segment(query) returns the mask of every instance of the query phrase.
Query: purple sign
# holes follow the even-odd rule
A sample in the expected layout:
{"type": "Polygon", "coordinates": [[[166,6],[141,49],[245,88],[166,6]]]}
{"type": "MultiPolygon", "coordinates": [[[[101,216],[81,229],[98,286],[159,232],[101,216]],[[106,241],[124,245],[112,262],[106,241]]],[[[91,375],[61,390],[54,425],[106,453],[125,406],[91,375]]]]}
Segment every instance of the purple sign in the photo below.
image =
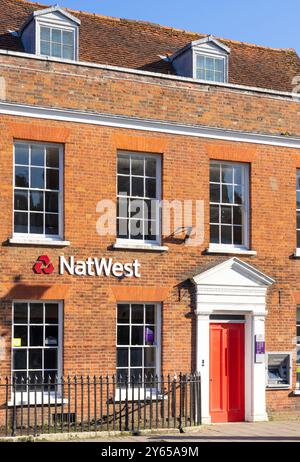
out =
{"type": "Polygon", "coordinates": [[[145,343],[149,345],[153,345],[154,341],[154,331],[147,327],[146,326],[145,333],[145,343]]]}
{"type": "Polygon", "coordinates": [[[263,335],[261,334],[255,336],[255,362],[258,363],[263,363],[265,358],[265,339],[263,335]]]}

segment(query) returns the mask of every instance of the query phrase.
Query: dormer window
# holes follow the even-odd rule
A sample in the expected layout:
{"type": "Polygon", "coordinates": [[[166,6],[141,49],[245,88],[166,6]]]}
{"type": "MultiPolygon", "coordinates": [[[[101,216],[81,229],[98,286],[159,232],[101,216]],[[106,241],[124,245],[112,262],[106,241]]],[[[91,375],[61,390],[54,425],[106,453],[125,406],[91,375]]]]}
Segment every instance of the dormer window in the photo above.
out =
{"type": "Polygon", "coordinates": [[[224,82],[225,80],[225,57],[214,57],[196,53],[196,79],[207,80],[205,81],[224,82]]]}
{"type": "Polygon", "coordinates": [[[79,30],[80,20],[66,11],[58,6],[54,6],[43,10],[35,11],[28,19],[22,28],[20,33],[25,51],[33,54],[67,60],[77,60],[78,56],[79,30]]]}
{"type": "Polygon", "coordinates": [[[65,30],[57,28],[41,26],[40,29],[40,54],[45,56],[49,56],[66,59],[73,60],[75,59],[75,35],[73,30],[65,30]]]}
{"type": "Polygon", "coordinates": [[[209,82],[227,82],[228,78],[228,58],[230,53],[230,49],[222,43],[213,37],[211,36],[190,43],[182,49],[177,52],[170,58],[177,75],[188,77],[209,82]]]}

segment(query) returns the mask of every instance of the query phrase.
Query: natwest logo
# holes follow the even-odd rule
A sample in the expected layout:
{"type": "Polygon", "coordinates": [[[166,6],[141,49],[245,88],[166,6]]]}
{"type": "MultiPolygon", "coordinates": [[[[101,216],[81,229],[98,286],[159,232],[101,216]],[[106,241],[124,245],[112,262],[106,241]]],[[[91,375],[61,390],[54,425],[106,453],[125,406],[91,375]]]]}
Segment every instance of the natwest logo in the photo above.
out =
{"type": "MultiPolygon", "coordinates": [[[[140,269],[140,263],[136,260],[124,263],[118,262],[113,262],[113,258],[104,258],[90,257],[85,260],[75,260],[74,256],[67,257],[59,256],[58,272],[61,276],[66,273],[72,276],[102,276],[106,277],[113,276],[118,278],[127,277],[141,278],[140,269]]],[[[37,260],[33,267],[33,271],[37,274],[51,274],[55,270],[54,266],[47,255],[42,255],[37,260]]]]}
{"type": "Polygon", "coordinates": [[[34,264],[33,269],[36,274],[52,274],[54,270],[54,266],[51,262],[49,257],[47,255],[43,255],[38,258],[36,263],[34,264]]]}
{"type": "Polygon", "coordinates": [[[82,276],[104,276],[108,277],[111,275],[118,278],[123,277],[132,277],[139,278],[141,277],[140,270],[140,264],[137,259],[130,263],[113,262],[112,258],[104,258],[90,257],[85,260],[75,260],[74,256],[67,258],[60,256],[59,261],[59,272],[61,275],[66,272],[71,275],[82,276]]]}

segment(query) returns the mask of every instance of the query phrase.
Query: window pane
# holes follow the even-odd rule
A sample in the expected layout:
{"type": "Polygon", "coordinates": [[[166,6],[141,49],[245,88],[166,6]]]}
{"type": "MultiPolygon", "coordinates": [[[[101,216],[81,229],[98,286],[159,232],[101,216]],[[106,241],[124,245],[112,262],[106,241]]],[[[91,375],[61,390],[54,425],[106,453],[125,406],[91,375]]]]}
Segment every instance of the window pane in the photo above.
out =
{"type": "Polygon", "coordinates": [[[25,144],[15,144],[15,164],[17,164],[28,165],[29,161],[29,146],[25,144]]]}
{"type": "Polygon", "coordinates": [[[232,207],[228,206],[221,206],[221,223],[226,224],[231,224],[232,222],[232,207]]]}
{"type": "Polygon", "coordinates": [[[233,186],[229,185],[223,185],[222,188],[222,203],[233,203],[233,186]]]}
{"type": "Polygon", "coordinates": [[[41,39],[46,41],[50,41],[50,28],[46,27],[41,27],[41,39]]]}
{"type": "Polygon", "coordinates": [[[226,165],[222,165],[222,181],[223,183],[227,183],[232,184],[233,182],[233,167],[231,166],[226,165]]]}
{"type": "Polygon", "coordinates": [[[31,187],[34,188],[43,189],[44,187],[44,169],[42,168],[34,167],[30,169],[31,177],[31,187]]]}
{"type": "Polygon", "coordinates": [[[232,242],[236,245],[241,245],[242,243],[242,227],[240,226],[234,226],[233,230],[233,234],[234,242],[232,242]]]}
{"type": "Polygon", "coordinates": [[[296,199],[297,203],[296,202],[297,209],[300,209],[300,191],[297,191],[296,195],[296,199]]]}
{"type": "Polygon", "coordinates": [[[241,185],[242,183],[242,167],[238,166],[234,166],[234,183],[237,184],[241,185]]]}
{"type": "Polygon", "coordinates": [[[155,305],[146,305],[146,323],[149,324],[154,324],[155,322],[155,305]]]}
{"type": "Polygon", "coordinates": [[[117,322],[119,323],[123,323],[128,324],[129,322],[130,307],[126,304],[127,305],[118,305],[118,311],[117,322]]]}
{"type": "Polygon", "coordinates": [[[14,323],[26,323],[27,325],[28,319],[28,307],[27,303],[14,303],[14,323]]]}
{"type": "Polygon", "coordinates": [[[219,206],[217,205],[211,205],[210,208],[210,222],[213,223],[219,223],[219,206]]]}
{"type": "Polygon", "coordinates": [[[219,226],[211,225],[210,228],[210,242],[213,243],[219,243],[219,226]]]}
{"type": "Polygon", "coordinates": [[[135,304],[131,305],[131,322],[134,324],[143,324],[144,322],[144,305],[140,304],[135,304]]]}
{"type": "Polygon", "coordinates": [[[237,204],[241,204],[243,203],[242,194],[242,187],[240,186],[234,186],[234,202],[237,204]]]}
{"type": "Polygon", "coordinates": [[[128,220],[124,219],[118,219],[117,222],[117,237],[120,238],[128,238],[129,234],[129,224],[128,220]]]}
{"type": "Polygon", "coordinates": [[[74,35],[72,31],[63,31],[63,41],[64,45],[71,45],[73,46],[74,39],[74,35]]]}
{"type": "Polygon", "coordinates": [[[62,41],[62,31],[59,29],[52,29],[52,41],[57,43],[61,43],[62,41]]]}
{"type": "Polygon", "coordinates": [[[143,221],[141,220],[136,220],[132,219],[134,220],[130,220],[129,224],[130,238],[133,239],[143,239],[143,221]]]}
{"type": "Polygon", "coordinates": [[[134,175],[138,175],[143,176],[144,174],[144,159],[138,159],[132,158],[131,161],[131,174],[134,175]]]}
{"type": "Polygon", "coordinates": [[[224,244],[232,244],[232,227],[230,226],[221,226],[221,243],[224,244]]]}
{"type": "Polygon", "coordinates": [[[156,177],[156,161],[155,159],[147,158],[145,159],[146,165],[146,170],[145,172],[146,176],[155,177],[156,177]]]}
{"type": "Polygon", "coordinates": [[[30,306],[30,323],[33,324],[42,324],[43,322],[43,304],[37,303],[31,303],[30,306]]]}
{"type": "Polygon", "coordinates": [[[133,380],[135,384],[139,383],[142,379],[142,369],[130,369],[130,379],[131,383],[133,380]]]}
{"type": "Polygon", "coordinates": [[[33,346],[43,346],[43,327],[41,326],[30,326],[30,345],[33,346]]]}
{"type": "Polygon", "coordinates": [[[130,363],[131,367],[141,367],[142,365],[142,355],[143,349],[141,348],[131,348],[130,351],[130,363]]]}
{"type": "Polygon", "coordinates": [[[128,177],[118,176],[118,194],[121,195],[130,195],[130,178],[128,177]]]}
{"type": "Polygon", "coordinates": [[[144,178],[136,177],[132,177],[132,196],[144,197],[144,178]]]}
{"type": "Polygon", "coordinates": [[[32,145],[31,150],[31,165],[38,166],[44,166],[44,149],[42,146],[32,145]]]}
{"type": "Polygon", "coordinates": [[[13,354],[13,369],[15,370],[26,369],[27,367],[27,351],[26,349],[18,350],[14,349],[13,354]]]}
{"type": "Polygon", "coordinates": [[[25,189],[24,191],[20,190],[16,190],[14,194],[14,206],[16,210],[28,210],[28,193],[25,189]]]}
{"type": "Polygon", "coordinates": [[[44,352],[44,368],[47,369],[57,369],[58,365],[58,360],[57,358],[58,354],[57,349],[45,349],[44,352]]]}
{"type": "Polygon", "coordinates": [[[59,171],[57,170],[47,169],[46,172],[46,189],[55,190],[59,190],[59,171]]]}
{"type": "Polygon", "coordinates": [[[45,345],[50,346],[57,346],[58,344],[58,326],[46,326],[45,329],[45,345]]]}
{"type": "Polygon", "coordinates": [[[56,304],[46,303],[45,306],[45,323],[48,324],[58,324],[58,305],[56,304]]]}
{"type": "Polygon", "coordinates": [[[55,147],[47,147],[46,150],[46,166],[49,167],[55,168],[59,168],[59,148],[55,147]]]}
{"type": "Polygon", "coordinates": [[[37,213],[31,213],[30,216],[30,233],[37,234],[43,234],[43,214],[37,213]]]}
{"type": "Polygon", "coordinates": [[[158,232],[157,225],[156,221],[152,221],[154,220],[150,221],[144,221],[144,228],[145,240],[149,240],[149,241],[158,239],[158,232]]]}
{"type": "Polygon", "coordinates": [[[29,369],[41,369],[42,367],[42,349],[29,349],[29,369]]]}
{"type": "Polygon", "coordinates": [[[16,166],[15,169],[15,186],[18,187],[29,187],[29,169],[26,167],[16,166]]]}
{"type": "Polygon", "coordinates": [[[220,201],[220,185],[216,184],[210,184],[210,200],[211,202],[215,202],[219,203],[220,201]]]}
{"type": "Polygon", "coordinates": [[[27,213],[23,213],[17,212],[15,213],[14,214],[14,231],[17,233],[27,233],[28,231],[28,215],[27,213]]]}
{"type": "Polygon", "coordinates": [[[27,326],[14,326],[14,339],[20,339],[20,342],[19,346],[23,346],[21,347],[27,346],[27,337],[28,333],[27,326]]]}
{"type": "Polygon", "coordinates": [[[233,207],[233,223],[237,225],[241,225],[242,223],[242,207],[233,207]]]}
{"type": "Polygon", "coordinates": [[[65,59],[73,60],[74,58],[74,54],[73,47],[69,46],[63,46],[63,56],[61,56],[65,59]]]}
{"type": "Polygon", "coordinates": [[[139,199],[132,199],[134,200],[130,200],[129,207],[129,211],[130,217],[136,218],[143,219],[143,213],[144,205],[144,201],[139,199]]]}
{"type": "Polygon", "coordinates": [[[155,348],[145,348],[144,353],[144,365],[146,368],[149,367],[154,367],[156,366],[155,361],[156,356],[156,352],[155,348]]]}
{"type": "Polygon", "coordinates": [[[117,166],[117,170],[119,174],[130,174],[130,158],[128,157],[118,156],[117,166]]]}
{"type": "Polygon", "coordinates": [[[50,42],[41,41],[41,54],[43,55],[50,56],[51,54],[50,50],[51,46],[50,47],[50,42]]]}
{"type": "Polygon", "coordinates": [[[51,54],[53,57],[57,57],[59,58],[63,56],[61,56],[62,50],[62,48],[60,44],[52,43],[51,46],[51,54]]]}
{"type": "Polygon", "coordinates": [[[141,326],[133,326],[131,327],[132,331],[131,330],[132,334],[131,344],[134,345],[143,345],[144,343],[143,334],[144,328],[141,326]]]}
{"type": "Polygon", "coordinates": [[[146,178],[146,189],[145,193],[146,197],[155,198],[156,198],[156,179],[150,179],[146,178]]]}
{"type": "Polygon", "coordinates": [[[46,214],[45,219],[45,234],[48,235],[58,235],[59,233],[59,228],[58,215],[56,214],[46,214]]]}
{"type": "Polygon", "coordinates": [[[43,211],[44,207],[44,196],[43,192],[38,192],[30,191],[30,210],[33,211],[43,211]]]}
{"type": "Polygon", "coordinates": [[[117,351],[117,367],[128,367],[128,349],[126,348],[118,348],[117,351]]]}
{"type": "Polygon", "coordinates": [[[224,60],[222,59],[215,59],[215,69],[220,72],[223,72],[224,70],[224,60]]]}
{"type": "Polygon", "coordinates": [[[120,345],[129,345],[129,326],[118,326],[117,331],[117,344],[120,345]]]}
{"type": "Polygon", "coordinates": [[[46,192],[45,195],[45,211],[48,212],[58,212],[59,194],[56,192],[46,192]]]}
{"type": "Polygon", "coordinates": [[[210,181],[213,182],[220,182],[220,164],[211,164],[210,167],[210,181]]]}

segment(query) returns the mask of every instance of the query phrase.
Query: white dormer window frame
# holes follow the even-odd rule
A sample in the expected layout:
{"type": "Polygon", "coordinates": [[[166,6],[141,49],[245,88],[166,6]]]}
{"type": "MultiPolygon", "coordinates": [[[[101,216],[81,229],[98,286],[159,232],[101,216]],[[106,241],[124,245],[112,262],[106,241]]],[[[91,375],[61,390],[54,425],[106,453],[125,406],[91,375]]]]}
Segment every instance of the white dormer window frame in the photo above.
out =
{"type": "MultiPolygon", "coordinates": [[[[42,20],[44,21],[36,21],[36,45],[35,43],[36,50],[36,54],[42,56],[47,56],[52,58],[66,60],[77,61],[79,57],[79,49],[78,45],[79,41],[78,39],[79,33],[78,27],[74,26],[68,26],[64,24],[60,24],[57,22],[42,20]],[[42,39],[41,32],[43,27],[48,28],[52,31],[54,29],[60,30],[63,34],[64,31],[73,32],[73,56],[71,59],[67,58],[54,56],[50,53],[49,55],[42,53],[41,46],[42,39]]],[[[50,47],[52,42],[50,38],[50,47]]]]}
{"type": "Polygon", "coordinates": [[[170,57],[169,60],[171,62],[176,73],[181,76],[192,78],[199,81],[211,83],[228,83],[228,71],[229,67],[228,62],[229,60],[230,48],[212,36],[207,36],[207,37],[191,42],[183,48],[179,50],[170,57]],[[205,79],[205,74],[203,79],[197,78],[197,60],[199,56],[201,57],[218,59],[222,60],[223,70],[223,80],[205,79]]]}
{"type": "Polygon", "coordinates": [[[43,56],[64,61],[78,61],[79,57],[79,29],[81,22],[78,18],[72,15],[67,11],[58,6],[54,6],[43,10],[35,11],[27,20],[19,32],[25,49],[28,53],[33,53],[39,56],[43,56]],[[73,41],[72,46],[73,50],[73,54],[72,58],[63,57],[63,32],[67,32],[73,32],[73,41]],[[41,48],[42,37],[41,32],[43,27],[50,29],[49,45],[50,44],[49,54],[44,52],[41,48]],[[52,52],[52,43],[61,44],[61,56],[54,56],[52,52]],[[53,40],[52,32],[54,29],[61,31],[61,41],[57,41],[53,40]]]}
{"type": "MultiPolygon", "coordinates": [[[[204,80],[208,82],[227,83],[228,81],[228,56],[223,54],[194,50],[193,53],[193,78],[199,80],[204,80]],[[222,75],[223,79],[221,80],[202,78],[198,78],[197,73],[199,68],[198,63],[198,57],[203,57],[204,59],[209,58],[211,58],[222,61],[223,66],[223,70],[222,75]]],[[[213,70],[211,71],[215,73],[215,69],[211,69],[213,70]]]]}

